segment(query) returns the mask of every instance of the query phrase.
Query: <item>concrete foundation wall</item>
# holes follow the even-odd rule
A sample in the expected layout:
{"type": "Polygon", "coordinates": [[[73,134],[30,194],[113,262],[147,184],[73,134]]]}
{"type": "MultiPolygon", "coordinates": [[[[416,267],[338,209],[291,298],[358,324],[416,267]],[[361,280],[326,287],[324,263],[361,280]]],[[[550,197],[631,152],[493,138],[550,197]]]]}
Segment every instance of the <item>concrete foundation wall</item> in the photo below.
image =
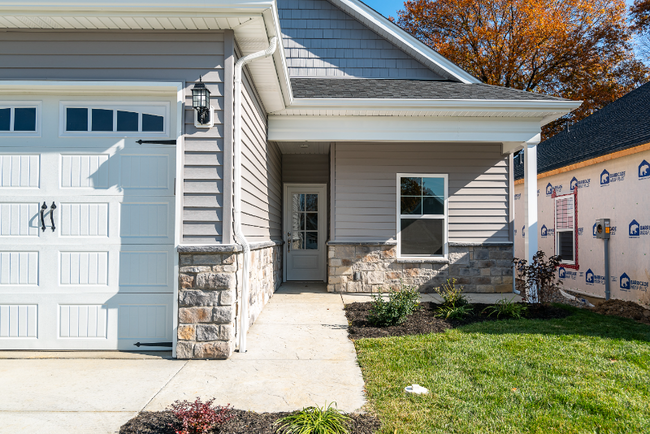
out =
{"type": "Polygon", "coordinates": [[[432,292],[448,279],[457,278],[457,284],[462,286],[464,292],[512,292],[512,273],[513,245],[449,246],[449,262],[437,262],[422,260],[406,260],[396,258],[396,245],[348,244],[336,244],[328,246],[328,292],[378,292],[398,287],[402,284],[416,287],[422,292],[432,292]]]}

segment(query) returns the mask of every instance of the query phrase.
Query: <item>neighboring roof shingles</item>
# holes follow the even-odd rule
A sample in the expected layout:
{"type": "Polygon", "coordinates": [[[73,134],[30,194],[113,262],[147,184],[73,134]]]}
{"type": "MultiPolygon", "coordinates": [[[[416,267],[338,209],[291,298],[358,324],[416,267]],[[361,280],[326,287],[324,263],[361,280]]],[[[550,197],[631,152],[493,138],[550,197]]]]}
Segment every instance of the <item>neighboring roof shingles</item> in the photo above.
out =
{"type": "Polygon", "coordinates": [[[291,81],[294,97],[299,98],[349,98],[390,99],[432,99],[495,100],[537,100],[566,101],[565,99],[523,91],[515,89],[482,84],[468,84],[457,82],[429,80],[360,79],[292,78],[291,81]]]}
{"type": "MultiPolygon", "coordinates": [[[[568,131],[564,131],[541,143],[538,147],[537,153],[538,161],[538,173],[542,173],[625,149],[645,144],[650,142],[650,83],[646,83],[588,117],[575,124],[570,126],[568,131]]],[[[524,164],[515,164],[515,178],[519,179],[524,177],[524,164]]]]}

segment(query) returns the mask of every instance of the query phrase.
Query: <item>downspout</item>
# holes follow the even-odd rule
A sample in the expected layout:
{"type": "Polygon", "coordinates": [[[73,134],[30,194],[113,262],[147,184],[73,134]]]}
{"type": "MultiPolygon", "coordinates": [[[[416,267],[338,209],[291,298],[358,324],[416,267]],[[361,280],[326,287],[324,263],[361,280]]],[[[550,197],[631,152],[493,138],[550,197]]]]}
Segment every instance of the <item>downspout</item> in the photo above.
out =
{"type": "Polygon", "coordinates": [[[242,231],[241,220],[241,104],[242,98],[241,94],[242,72],[244,66],[255,59],[268,57],[276,51],[278,38],[273,36],[267,49],[240,58],[236,63],[234,69],[234,91],[233,150],[234,158],[233,167],[234,189],[233,212],[233,221],[235,241],[241,246],[244,256],[243,260],[241,306],[239,326],[239,352],[246,352],[246,335],[248,327],[248,303],[250,259],[250,246],[242,231]]]}

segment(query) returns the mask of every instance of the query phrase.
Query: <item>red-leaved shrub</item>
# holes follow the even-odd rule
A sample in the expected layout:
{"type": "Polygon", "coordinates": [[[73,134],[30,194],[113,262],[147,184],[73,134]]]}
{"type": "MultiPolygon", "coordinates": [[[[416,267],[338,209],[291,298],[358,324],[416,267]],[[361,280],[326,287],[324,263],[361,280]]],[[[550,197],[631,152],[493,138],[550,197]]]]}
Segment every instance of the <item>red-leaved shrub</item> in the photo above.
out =
{"type": "Polygon", "coordinates": [[[192,403],[186,400],[180,401],[176,401],[169,407],[182,424],[182,430],[176,430],[176,434],[205,434],[217,425],[223,424],[235,416],[230,414],[231,410],[228,403],[225,407],[217,406],[212,406],[214,398],[202,403],[199,397],[192,403]]]}

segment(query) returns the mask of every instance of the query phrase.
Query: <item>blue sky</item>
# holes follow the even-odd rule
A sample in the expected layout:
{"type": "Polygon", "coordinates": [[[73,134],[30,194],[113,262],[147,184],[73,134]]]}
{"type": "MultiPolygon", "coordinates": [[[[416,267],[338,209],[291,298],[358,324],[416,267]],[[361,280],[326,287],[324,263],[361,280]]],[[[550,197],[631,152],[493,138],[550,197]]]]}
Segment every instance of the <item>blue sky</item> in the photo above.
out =
{"type": "Polygon", "coordinates": [[[403,9],[404,0],[361,0],[366,4],[382,14],[387,17],[390,16],[397,17],[397,10],[403,9]]]}

